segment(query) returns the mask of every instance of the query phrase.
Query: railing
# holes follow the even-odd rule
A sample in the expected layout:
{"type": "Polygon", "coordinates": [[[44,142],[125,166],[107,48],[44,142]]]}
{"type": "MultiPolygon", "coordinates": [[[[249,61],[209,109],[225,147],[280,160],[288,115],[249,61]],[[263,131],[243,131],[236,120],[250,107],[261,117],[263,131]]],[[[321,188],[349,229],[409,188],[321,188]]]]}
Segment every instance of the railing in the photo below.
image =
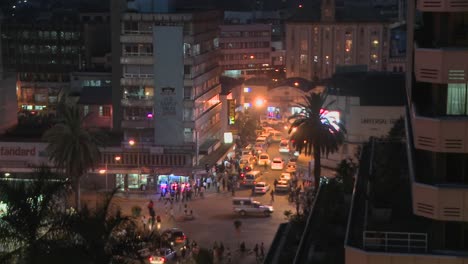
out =
{"type": "Polygon", "coordinates": [[[146,56],[153,56],[153,53],[140,53],[130,52],[126,52],[121,55],[123,56],[135,57],[146,56]]]}
{"type": "Polygon", "coordinates": [[[418,233],[396,232],[363,231],[363,248],[367,250],[373,250],[371,249],[387,252],[402,252],[406,250],[407,253],[414,252],[427,252],[427,233],[418,233]]]}
{"type": "Polygon", "coordinates": [[[146,34],[152,34],[152,31],[144,30],[123,30],[123,34],[137,35],[146,34]]]}
{"type": "Polygon", "coordinates": [[[154,74],[145,74],[129,73],[124,73],[124,77],[127,78],[153,78],[154,74]]]}

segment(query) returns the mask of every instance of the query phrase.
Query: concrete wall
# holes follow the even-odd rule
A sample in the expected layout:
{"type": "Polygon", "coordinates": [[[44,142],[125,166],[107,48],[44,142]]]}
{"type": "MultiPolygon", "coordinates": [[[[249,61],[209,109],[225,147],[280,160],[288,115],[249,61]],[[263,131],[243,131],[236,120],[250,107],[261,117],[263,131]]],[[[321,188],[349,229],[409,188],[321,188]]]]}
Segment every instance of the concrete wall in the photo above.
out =
{"type": "Polygon", "coordinates": [[[155,91],[154,98],[155,142],[156,145],[184,145],[184,140],[183,107],[184,79],[183,36],[183,28],[178,26],[153,26],[154,61],[155,91]]]}

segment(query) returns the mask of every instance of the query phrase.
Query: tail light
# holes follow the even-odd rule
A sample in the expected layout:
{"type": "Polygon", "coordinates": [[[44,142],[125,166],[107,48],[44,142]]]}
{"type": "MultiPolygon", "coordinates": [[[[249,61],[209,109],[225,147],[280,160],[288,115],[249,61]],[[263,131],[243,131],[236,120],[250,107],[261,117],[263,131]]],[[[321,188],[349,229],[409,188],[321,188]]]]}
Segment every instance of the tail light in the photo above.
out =
{"type": "Polygon", "coordinates": [[[153,257],[149,257],[148,261],[149,259],[149,262],[151,262],[153,261],[153,257]]]}
{"type": "Polygon", "coordinates": [[[166,259],[163,257],[161,257],[161,262],[164,263],[166,262],[166,259]]]}

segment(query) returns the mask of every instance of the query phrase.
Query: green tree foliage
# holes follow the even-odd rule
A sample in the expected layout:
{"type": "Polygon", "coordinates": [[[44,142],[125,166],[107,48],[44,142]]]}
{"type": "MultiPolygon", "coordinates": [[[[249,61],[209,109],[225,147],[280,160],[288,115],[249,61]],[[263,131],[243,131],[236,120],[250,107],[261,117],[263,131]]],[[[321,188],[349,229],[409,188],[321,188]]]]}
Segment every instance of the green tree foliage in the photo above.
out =
{"type": "Polygon", "coordinates": [[[304,110],[300,113],[297,113],[290,117],[293,121],[288,133],[291,133],[293,129],[297,130],[292,134],[293,146],[301,153],[303,153],[307,156],[314,156],[314,169],[315,189],[317,189],[320,182],[321,170],[320,160],[322,155],[328,156],[331,153],[336,152],[344,141],[346,131],[343,125],[339,123],[331,123],[326,117],[323,112],[332,102],[326,105],[325,104],[327,96],[323,93],[320,94],[314,93],[304,96],[304,102],[296,105],[304,110]]]}
{"type": "Polygon", "coordinates": [[[0,245],[7,251],[0,253],[0,263],[58,263],[56,256],[54,256],[52,250],[55,244],[63,238],[65,224],[62,218],[56,216],[60,216],[65,207],[63,203],[68,184],[68,182],[51,173],[48,168],[43,167],[39,169],[35,173],[31,175],[32,180],[24,180],[10,181],[4,180],[0,181],[0,200],[4,201],[7,205],[7,212],[0,217],[0,245]]]}
{"type": "Polygon", "coordinates": [[[53,127],[46,131],[43,137],[48,143],[47,150],[50,160],[54,162],[57,167],[64,169],[67,176],[71,178],[75,194],[75,204],[78,211],[81,209],[80,200],[80,178],[90,169],[96,166],[100,159],[100,155],[99,146],[104,145],[104,137],[100,134],[89,130],[83,127],[83,119],[80,113],[78,106],[74,103],[65,100],[58,105],[59,121],[53,127]]]}

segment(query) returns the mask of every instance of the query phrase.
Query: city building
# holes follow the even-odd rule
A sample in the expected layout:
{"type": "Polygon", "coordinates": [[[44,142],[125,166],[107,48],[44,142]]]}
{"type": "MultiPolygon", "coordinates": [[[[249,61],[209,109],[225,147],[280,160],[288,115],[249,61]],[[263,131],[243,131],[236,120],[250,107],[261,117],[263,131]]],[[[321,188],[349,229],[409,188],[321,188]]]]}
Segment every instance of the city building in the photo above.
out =
{"type": "Polygon", "coordinates": [[[401,153],[407,165],[400,175],[396,175],[407,188],[407,194],[399,193],[407,199],[390,209],[391,220],[375,225],[371,217],[368,221],[364,208],[367,206],[366,189],[373,174],[359,176],[356,185],[345,247],[347,263],[371,264],[376,263],[468,263],[468,213],[467,204],[468,124],[467,83],[466,74],[468,70],[467,57],[468,38],[467,27],[468,4],[453,5],[445,1],[435,4],[428,1],[408,1],[408,60],[406,78],[407,97],[406,120],[406,153],[401,153]]]}
{"type": "Polygon", "coordinates": [[[91,128],[99,128],[108,130],[112,130],[112,100],[111,87],[86,87],[81,90],[79,98],[77,103],[83,116],[83,126],[91,128]]]}
{"type": "Polygon", "coordinates": [[[221,32],[220,39],[220,46],[222,54],[222,59],[220,63],[225,75],[236,78],[240,77],[247,78],[264,75],[269,71],[276,69],[282,69],[285,63],[284,36],[284,25],[285,15],[279,11],[253,11],[249,12],[233,11],[224,11],[224,23],[220,27],[221,32]]]}
{"type": "Polygon", "coordinates": [[[2,26],[2,50],[5,68],[17,73],[17,87],[18,109],[24,111],[29,111],[54,113],[56,104],[61,95],[68,93],[70,88],[70,73],[74,71],[84,71],[96,66],[92,64],[93,56],[103,56],[102,54],[109,53],[110,44],[109,39],[109,17],[108,13],[81,13],[75,9],[29,10],[25,6],[20,14],[13,14],[3,21],[2,26]]]}
{"type": "Polygon", "coordinates": [[[169,166],[186,168],[185,175],[190,176],[192,167],[197,165],[200,159],[217,149],[222,144],[223,134],[221,127],[221,106],[220,95],[221,91],[219,61],[219,25],[222,20],[222,13],[218,11],[204,11],[175,9],[173,1],[136,1],[124,2],[114,1],[111,10],[113,64],[112,68],[114,129],[120,127],[123,132],[122,148],[137,151],[142,158],[137,166],[144,164],[155,170],[160,170],[162,162],[156,162],[154,156],[165,156],[169,166]]]}
{"type": "Polygon", "coordinates": [[[286,23],[286,77],[300,77],[310,80],[320,80],[329,78],[340,68],[359,65],[364,67],[369,71],[387,71],[388,66],[390,33],[389,28],[391,21],[381,17],[375,9],[361,3],[353,3],[349,1],[345,1],[343,6],[337,6],[334,1],[327,1],[323,0],[320,7],[311,3],[298,9],[296,14],[286,23]]]}

